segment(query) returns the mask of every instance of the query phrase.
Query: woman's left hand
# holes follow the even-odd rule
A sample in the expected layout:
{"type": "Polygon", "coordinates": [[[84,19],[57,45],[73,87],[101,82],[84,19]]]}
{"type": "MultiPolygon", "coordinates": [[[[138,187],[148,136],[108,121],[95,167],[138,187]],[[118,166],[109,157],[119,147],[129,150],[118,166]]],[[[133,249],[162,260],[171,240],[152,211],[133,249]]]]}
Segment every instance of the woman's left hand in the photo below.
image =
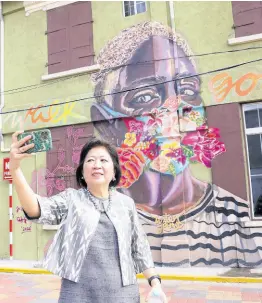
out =
{"type": "Polygon", "coordinates": [[[163,303],[167,303],[167,299],[165,294],[161,286],[161,284],[156,284],[158,285],[153,286],[146,299],[146,302],[150,302],[150,298],[155,297],[160,298],[160,299],[163,303]]]}

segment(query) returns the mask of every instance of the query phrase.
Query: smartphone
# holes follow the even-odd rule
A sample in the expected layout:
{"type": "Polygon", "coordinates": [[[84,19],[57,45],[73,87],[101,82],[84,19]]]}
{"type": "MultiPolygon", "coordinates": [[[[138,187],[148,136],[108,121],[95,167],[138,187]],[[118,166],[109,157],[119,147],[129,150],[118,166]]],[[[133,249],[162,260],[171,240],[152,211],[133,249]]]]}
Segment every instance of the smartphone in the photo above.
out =
{"type": "Polygon", "coordinates": [[[32,131],[28,131],[18,135],[18,140],[20,140],[29,135],[33,136],[22,146],[25,146],[32,143],[34,143],[35,144],[33,148],[31,148],[24,153],[32,153],[43,152],[48,151],[52,149],[52,140],[51,131],[48,129],[44,129],[42,130],[32,131]]]}

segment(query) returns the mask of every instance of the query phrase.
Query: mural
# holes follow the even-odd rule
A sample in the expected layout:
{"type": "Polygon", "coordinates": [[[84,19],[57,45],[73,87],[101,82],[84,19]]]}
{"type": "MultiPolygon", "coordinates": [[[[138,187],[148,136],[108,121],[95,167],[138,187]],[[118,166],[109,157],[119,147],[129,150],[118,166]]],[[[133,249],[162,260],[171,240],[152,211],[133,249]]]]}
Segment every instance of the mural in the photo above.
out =
{"type": "Polygon", "coordinates": [[[96,59],[102,70],[93,76],[96,96],[101,96],[106,90],[107,96],[97,98],[96,103],[91,106],[91,117],[97,133],[117,146],[122,163],[123,174],[120,191],[133,197],[136,202],[140,217],[149,238],[155,261],[157,266],[189,266],[218,265],[235,267],[248,266],[258,266],[262,263],[260,247],[256,245],[255,238],[262,235],[244,227],[244,221],[249,221],[249,207],[246,201],[215,185],[204,182],[193,177],[190,166],[198,162],[211,169],[211,160],[227,150],[219,137],[219,129],[208,127],[200,93],[201,83],[196,71],[196,65],[190,56],[192,53],[185,39],[158,22],[144,22],[123,30],[119,35],[107,43],[96,59]]]}
{"type": "MultiPolygon", "coordinates": [[[[121,160],[123,176],[118,190],[130,196],[135,200],[141,221],[148,235],[156,266],[211,266],[256,267],[262,264],[261,251],[262,247],[260,241],[262,234],[245,227],[245,222],[249,220],[249,203],[222,188],[194,176],[192,172],[194,165],[201,165],[206,169],[212,169],[212,160],[227,151],[220,137],[220,129],[212,127],[212,122],[207,120],[201,96],[201,80],[197,75],[196,65],[191,56],[192,52],[186,40],[158,22],[143,22],[126,29],[106,44],[97,57],[97,63],[101,66],[101,70],[92,76],[95,88],[96,99],[90,107],[92,134],[103,138],[116,145],[121,160]]],[[[38,177],[39,188],[47,188],[49,196],[62,190],[68,185],[57,177],[57,172],[73,174],[79,158],[79,152],[83,143],[83,133],[81,125],[72,127],[60,127],[66,142],[71,142],[68,148],[64,145],[63,149],[56,148],[53,152],[54,163],[41,173],[36,171],[33,181],[38,177]],[[55,182],[48,181],[48,177],[57,178],[55,182]],[[69,151],[70,158],[66,159],[65,152],[69,151]]],[[[227,73],[216,75],[211,81],[210,85],[220,102],[233,87],[244,93],[240,80],[233,84],[227,73]]],[[[244,79],[256,79],[249,75],[244,79]]]]}

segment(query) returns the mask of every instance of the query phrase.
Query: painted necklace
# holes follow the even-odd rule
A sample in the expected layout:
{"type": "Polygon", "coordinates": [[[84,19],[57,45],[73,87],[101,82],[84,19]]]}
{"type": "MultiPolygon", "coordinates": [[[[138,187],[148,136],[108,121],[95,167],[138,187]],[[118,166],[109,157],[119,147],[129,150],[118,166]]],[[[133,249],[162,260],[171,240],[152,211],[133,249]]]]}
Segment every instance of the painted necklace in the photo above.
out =
{"type": "Polygon", "coordinates": [[[111,192],[109,189],[109,195],[107,208],[105,210],[105,206],[104,209],[102,209],[97,200],[90,192],[87,187],[86,189],[85,189],[91,202],[92,202],[97,210],[102,213],[107,212],[108,212],[110,208],[112,203],[111,192]]]}

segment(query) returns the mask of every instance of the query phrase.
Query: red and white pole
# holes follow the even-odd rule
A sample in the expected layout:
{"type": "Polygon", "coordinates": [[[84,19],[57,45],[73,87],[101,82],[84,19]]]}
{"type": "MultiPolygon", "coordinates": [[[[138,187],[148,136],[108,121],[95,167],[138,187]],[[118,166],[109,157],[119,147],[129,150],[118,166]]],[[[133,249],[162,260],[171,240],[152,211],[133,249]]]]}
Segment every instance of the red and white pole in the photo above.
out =
{"type": "Polygon", "coordinates": [[[12,180],[9,180],[9,242],[10,256],[10,260],[13,260],[13,209],[12,192],[12,180]]]}

